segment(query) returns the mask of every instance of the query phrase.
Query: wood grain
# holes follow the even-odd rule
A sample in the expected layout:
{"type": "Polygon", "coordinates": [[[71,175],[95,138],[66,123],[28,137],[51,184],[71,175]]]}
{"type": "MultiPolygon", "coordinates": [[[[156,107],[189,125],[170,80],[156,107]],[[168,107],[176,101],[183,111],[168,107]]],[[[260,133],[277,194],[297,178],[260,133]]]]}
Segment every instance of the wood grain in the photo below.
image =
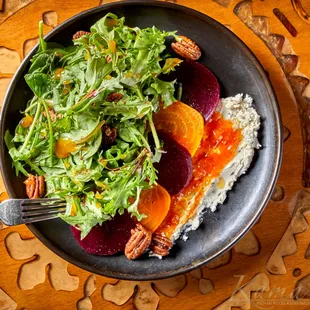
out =
{"type": "MultiPolygon", "coordinates": [[[[269,203],[259,222],[252,230],[257,240],[251,234],[232,250],[205,267],[181,278],[173,279],[162,282],[127,282],[96,276],[96,289],[93,293],[93,287],[87,294],[85,284],[91,275],[87,272],[69,264],[67,268],[68,274],[78,277],[80,285],[73,291],[55,290],[49,281],[35,285],[33,289],[23,290],[18,285],[20,268],[24,261],[16,260],[10,256],[5,246],[6,237],[17,231],[22,239],[29,239],[34,237],[25,226],[0,229],[0,287],[17,305],[17,309],[40,310],[47,305],[51,309],[76,309],[79,300],[83,300],[79,309],[119,309],[122,302],[122,309],[154,309],[158,307],[162,309],[213,309],[219,305],[219,309],[228,309],[232,306],[254,308],[251,300],[279,300],[272,309],[309,309],[310,304],[305,293],[309,285],[310,263],[305,256],[309,245],[310,235],[309,229],[295,235],[294,255],[281,257],[280,262],[286,265],[282,274],[270,275],[266,269],[266,264],[287,230],[296,206],[298,194],[303,188],[301,181],[303,156],[303,146],[296,95],[288,82],[287,75],[296,75],[295,66],[298,61],[298,72],[310,77],[310,26],[296,14],[290,0],[277,1],[273,0],[264,1],[254,0],[249,3],[254,16],[262,16],[256,20],[261,23],[260,31],[271,30],[273,43],[281,39],[281,54],[275,54],[233,11],[237,4],[244,1],[234,0],[201,1],[197,0],[179,0],[178,3],[193,8],[206,14],[224,24],[247,44],[260,61],[268,73],[278,98],[287,137],[284,145],[283,160],[278,182],[278,186],[283,188],[284,196],[269,203]],[[287,41],[286,37],[290,35],[273,13],[273,8],[279,8],[298,31],[298,36],[287,41]],[[266,292],[252,292],[250,299],[240,299],[240,290],[243,286],[248,297],[250,291],[264,288],[266,292]],[[289,301],[296,302],[295,307],[280,303],[289,295],[289,301]],[[293,295],[295,287],[299,287],[299,295],[293,295]],[[234,303],[227,302],[232,295],[234,303]],[[107,287],[111,291],[107,298],[107,287]],[[265,287],[268,279],[269,288],[265,287]]],[[[74,1],[70,0],[6,0],[4,4],[5,11],[0,13],[0,101],[18,65],[33,44],[37,36],[38,21],[43,18],[45,34],[56,25],[84,10],[99,5],[99,0],[74,1]]],[[[303,214],[305,226],[310,217],[308,214],[303,214]]],[[[0,179],[0,193],[4,191],[3,183],[0,179]]],[[[309,88],[305,88],[303,95],[310,94],[309,88]]],[[[307,3],[310,8],[310,1],[302,0],[307,3]]],[[[60,276],[61,281],[68,278],[60,276]]],[[[103,4],[111,1],[103,0],[103,4]]]]}

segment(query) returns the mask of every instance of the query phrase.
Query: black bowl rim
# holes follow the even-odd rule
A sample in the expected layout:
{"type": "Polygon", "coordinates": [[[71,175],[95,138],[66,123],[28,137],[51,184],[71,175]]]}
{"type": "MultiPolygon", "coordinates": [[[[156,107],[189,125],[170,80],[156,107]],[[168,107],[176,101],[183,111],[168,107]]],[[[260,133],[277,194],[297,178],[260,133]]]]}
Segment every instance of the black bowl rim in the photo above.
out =
{"type": "MultiPolygon", "coordinates": [[[[207,15],[191,8],[181,5],[173,3],[155,1],[149,2],[134,0],[123,2],[114,2],[95,7],[84,11],[68,19],[49,32],[44,38],[47,40],[52,36],[76,21],[84,17],[104,10],[132,6],[151,6],[176,9],[201,19],[206,20],[225,33],[232,39],[254,64],[266,86],[275,115],[276,143],[274,166],[274,170],[269,183],[268,189],[264,194],[261,205],[252,218],[243,228],[235,238],[231,240],[228,245],[220,250],[209,258],[195,261],[190,264],[178,269],[156,275],[153,274],[145,276],[134,275],[135,276],[107,271],[99,271],[94,267],[84,263],[72,257],[64,252],[43,236],[40,231],[31,224],[27,225],[31,232],[44,244],[55,253],[67,261],[87,271],[104,276],[118,279],[146,281],[163,279],[183,274],[191,271],[208,263],[221,255],[233,247],[251,228],[262,213],[266,206],[271,196],[279,174],[282,160],[283,142],[282,123],[280,110],[276,95],[274,90],[264,68],[255,55],[241,39],[226,27],[214,19],[207,15]]],[[[4,123],[3,116],[9,105],[13,87],[26,67],[38,48],[38,43],[24,59],[15,73],[9,86],[4,99],[0,116],[0,149],[5,147],[4,138],[4,123]]],[[[8,185],[3,169],[4,153],[0,152],[0,167],[4,183],[10,197],[14,197],[14,193],[8,185]]]]}

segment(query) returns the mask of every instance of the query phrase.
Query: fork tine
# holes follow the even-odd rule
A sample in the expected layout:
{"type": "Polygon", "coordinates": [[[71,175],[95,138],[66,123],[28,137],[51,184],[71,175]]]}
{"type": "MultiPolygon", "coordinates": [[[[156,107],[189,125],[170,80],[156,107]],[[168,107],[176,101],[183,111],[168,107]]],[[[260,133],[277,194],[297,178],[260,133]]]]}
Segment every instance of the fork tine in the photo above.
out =
{"type": "Polygon", "coordinates": [[[45,209],[32,211],[22,212],[22,218],[29,218],[39,216],[45,216],[54,214],[58,214],[63,212],[67,209],[63,208],[53,208],[51,209],[45,209]]]}
{"type": "Polygon", "coordinates": [[[30,205],[23,205],[22,204],[21,209],[24,213],[24,211],[28,211],[44,209],[51,209],[55,208],[64,207],[66,206],[66,203],[59,203],[57,204],[40,204],[34,205],[36,204],[30,205]]]}
{"type": "Polygon", "coordinates": [[[41,216],[37,216],[35,217],[22,219],[22,221],[26,224],[42,221],[54,219],[58,218],[58,213],[53,214],[41,216]]]}
{"type": "Polygon", "coordinates": [[[52,202],[57,203],[61,203],[65,202],[65,201],[58,198],[44,198],[42,199],[28,199],[22,200],[20,204],[23,205],[28,205],[42,203],[52,202]]]}

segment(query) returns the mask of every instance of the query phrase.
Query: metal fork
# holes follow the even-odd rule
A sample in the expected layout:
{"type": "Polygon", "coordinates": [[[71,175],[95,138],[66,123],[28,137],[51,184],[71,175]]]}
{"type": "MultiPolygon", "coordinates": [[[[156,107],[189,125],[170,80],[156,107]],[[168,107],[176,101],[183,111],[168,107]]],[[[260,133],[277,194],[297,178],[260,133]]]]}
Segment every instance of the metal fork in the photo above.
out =
{"type": "Polygon", "coordinates": [[[9,199],[4,201],[0,205],[0,219],[4,224],[9,226],[13,226],[21,224],[26,224],[53,219],[58,217],[59,213],[64,213],[65,211],[66,202],[59,199],[9,199]]]}

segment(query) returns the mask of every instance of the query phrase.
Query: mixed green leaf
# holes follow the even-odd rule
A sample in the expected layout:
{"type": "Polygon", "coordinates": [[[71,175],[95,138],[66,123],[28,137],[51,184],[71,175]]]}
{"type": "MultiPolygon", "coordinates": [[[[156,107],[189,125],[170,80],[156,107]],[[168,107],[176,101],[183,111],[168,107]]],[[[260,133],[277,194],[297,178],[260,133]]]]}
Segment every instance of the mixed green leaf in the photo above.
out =
{"type": "Polygon", "coordinates": [[[166,52],[165,39],[169,36],[175,36],[174,32],[161,31],[154,27],[143,29],[129,27],[124,24],[125,20],[109,13],[90,28],[91,32],[73,41],[73,45],[66,47],[49,47],[42,37],[42,24],[40,24],[40,41],[38,51],[31,60],[31,65],[25,79],[34,95],[23,112],[24,117],[17,127],[13,137],[8,131],[5,138],[17,176],[20,172],[26,176],[30,173],[46,176],[46,197],[61,197],[67,200],[67,212],[61,217],[68,223],[80,228],[82,238],[86,236],[92,227],[112,218],[118,213],[122,214],[126,209],[140,220],[143,216],[137,210],[140,192],[156,182],[157,176],[153,163],[159,161],[161,156],[160,150],[161,146],[152,119],[152,113],[158,111],[161,101],[165,108],[174,102],[174,82],[163,81],[159,78],[161,74],[169,73],[181,62],[177,59],[170,58],[166,52]],[[113,145],[106,146],[103,142],[103,126],[116,129],[117,137],[113,145]],[[108,100],[109,95],[117,93],[120,100],[108,100]],[[151,148],[149,140],[150,132],[156,147],[151,148]]]}

